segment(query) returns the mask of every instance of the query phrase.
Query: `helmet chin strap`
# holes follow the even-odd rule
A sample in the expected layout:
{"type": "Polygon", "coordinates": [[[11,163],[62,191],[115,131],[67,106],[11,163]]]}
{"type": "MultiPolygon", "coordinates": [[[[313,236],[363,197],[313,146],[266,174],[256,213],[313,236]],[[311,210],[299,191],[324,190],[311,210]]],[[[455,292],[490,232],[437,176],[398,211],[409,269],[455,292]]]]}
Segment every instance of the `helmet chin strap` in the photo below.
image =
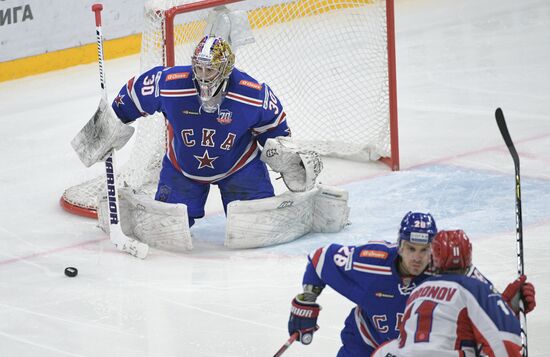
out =
{"type": "Polygon", "coordinates": [[[224,99],[227,92],[226,90],[228,83],[228,79],[224,79],[220,84],[212,96],[207,95],[209,94],[207,88],[203,91],[202,85],[198,85],[199,89],[199,100],[201,104],[200,110],[203,110],[208,113],[213,113],[218,111],[221,103],[224,99]],[[205,96],[202,95],[206,92],[205,96]]]}

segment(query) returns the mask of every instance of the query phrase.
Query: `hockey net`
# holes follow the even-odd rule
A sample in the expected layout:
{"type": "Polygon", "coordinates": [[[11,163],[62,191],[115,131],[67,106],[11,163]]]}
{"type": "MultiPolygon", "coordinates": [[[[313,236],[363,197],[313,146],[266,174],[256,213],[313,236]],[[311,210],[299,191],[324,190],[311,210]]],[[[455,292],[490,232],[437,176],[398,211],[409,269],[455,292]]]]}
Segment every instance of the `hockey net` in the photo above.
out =
{"type": "MultiPolygon", "coordinates": [[[[217,12],[245,14],[255,42],[235,48],[236,66],[261,82],[268,83],[284,105],[293,138],[303,146],[325,155],[360,161],[381,160],[395,170],[399,169],[399,159],[397,139],[397,119],[393,11],[393,0],[205,0],[201,1],[177,0],[151,0],[145,5],[140,66],[142,71],[158,65],[188,65],[194,47],[204,35],[208,24],[207,19],[217,12]]],[[[127,161],[119,170],[119,182],[154,193],[166,142],[164,117],[157,115],[138,120],[133,149],[127,161]]],[[[104,188],[104,180],[103,176],[66,189],[61,199],[62,206],[71,213],[94,217],[98,195],[104,188]]]]}

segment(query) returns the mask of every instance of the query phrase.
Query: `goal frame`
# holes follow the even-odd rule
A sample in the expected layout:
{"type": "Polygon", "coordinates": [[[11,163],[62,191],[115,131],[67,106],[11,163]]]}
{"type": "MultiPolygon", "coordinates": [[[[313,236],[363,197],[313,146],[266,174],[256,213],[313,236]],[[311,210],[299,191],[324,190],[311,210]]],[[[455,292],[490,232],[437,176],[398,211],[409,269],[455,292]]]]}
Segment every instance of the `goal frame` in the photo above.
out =
{"type": "MultiPolygon", "coordinates": [[[[388,71],[389,109],[390,141],[390,149],[391,153],[390,157],[381,157],[379,160],[390,167],[393,172],[400,170],[398,133],[397,86],[396,79],[396,56],[395,41],[394,0],[386,0],[386,25],[387,47],[388,71]]],[[[164,37],[165,45],[165,64],[169,67],[175,66],[175,59],[174,20],[177,15],[185,13],[245,1],[243,0],[203,0],[192,3],[175,6],[165,11],[164,37]]]]}
{"type": "MultiPolygon", "coordinates": [[[[390,167],[391,171],[398,171],[400,167],[398,133],[397,87],[396,82],[396,60],[395,37],[394,6],[394,0],[385,0],[385,4],[380,4],[380,8],[385,8],[385,19],[380,19],[380,28],[385,24],[386,39],[383,43],[386,48],[382,50],[386,57],[384,60],[386,68],[383,73],[387,70],[387,92],[385,96],[387,103],[387,127],[388,133],[386,137],[390,146],[384,155],[385,156],[389,153],[389,157],[381,157],[377,160],[390,167]]],[[[176,32],[176,16],[185,13],[214,8],[219,6],[244,2],[247,0],[200,0],[195,2],[159,9],[151,8],[160,20],[159,25],[161,38],[157,49],[161,51],[158,58],[162,64],[169,67],[176,66],[175,36],[176,32]]],[[[98,181],[93,179],[81,184],[73,186],[66,190],[60,200],[61,207],[70,213],[93,218],[97,217],[96,207],[89,203],[88,186],[93,187],[93,182],[98,181]],[[69,196],[68,191],[75,192],[82,190],[83,194],[88,195],[85,201],[80,201],[80,193],[78,199],[74,196],[69,196]],[[90,185],[86,186],[90,181],[90,185]]],[[[140,176],[136,176],[138,181],[146,184],[151,181],[140,180],[140,176]]],[[[139,166],[138,170],[145,169],[139,166]]],[[[144,51],[142,47],[142,57],[144,51]]],[[[134,153],[132,151],[131,160],[134,153]]]]}

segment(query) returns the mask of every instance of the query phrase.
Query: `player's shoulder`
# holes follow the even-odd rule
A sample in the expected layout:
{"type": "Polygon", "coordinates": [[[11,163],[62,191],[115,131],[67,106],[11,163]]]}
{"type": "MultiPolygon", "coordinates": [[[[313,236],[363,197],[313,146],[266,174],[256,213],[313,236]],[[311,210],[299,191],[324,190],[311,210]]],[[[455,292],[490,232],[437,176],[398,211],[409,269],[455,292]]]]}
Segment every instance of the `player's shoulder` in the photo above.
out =
{"type": "Polygon", "coordinates": [[[427,279],[427,281],[445,281],[449,282],[454,283],[473,294],[474,296],[485,295],[492,292],[488,284],[476,278],[461,274],[438,274],[427,279]]]}
{"type": "Polygon", "coordinates": [[[173,88],[186,89],[184,88],[194,89],[194,85],[192,80],[193,76],[192,70],[191,66],[175,66],[173,67],[159,67],[161,70],[161,76],[159,82],[161,88],[173,88]]]}
{"type": "Polygon", "coordinates": [[[229,92],[234,93],[238,95],[250,98],[261,100],[264,98],[265,88],[265,84],[258,81],[247,73],[236,68],[234,68],[231,74],[230,79],[229,92]]]}
{"type": "Polygon", "coordinates": [[[359,262],[377,265],[385,265],[389,264],[394,261],[397,254],[397,245],[386,241],[370,241],[365,244],[361,245],[355,247],[354,252],[354,260],[359,262]]]}

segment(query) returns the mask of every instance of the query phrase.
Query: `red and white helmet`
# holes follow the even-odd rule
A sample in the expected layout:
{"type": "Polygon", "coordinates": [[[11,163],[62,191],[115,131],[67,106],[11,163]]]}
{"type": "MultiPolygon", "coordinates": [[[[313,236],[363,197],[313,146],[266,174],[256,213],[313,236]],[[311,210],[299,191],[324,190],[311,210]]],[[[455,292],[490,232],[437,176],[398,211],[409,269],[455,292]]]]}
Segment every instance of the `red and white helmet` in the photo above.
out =
{"type": "Polygon", "coordinates": [[[438,271],[458,270],[468,268],[472,262],[472,247],[471,242],[463,230],[443,230],[438,232],[432,242],[432,251],[433,267],[438,271]]]}

